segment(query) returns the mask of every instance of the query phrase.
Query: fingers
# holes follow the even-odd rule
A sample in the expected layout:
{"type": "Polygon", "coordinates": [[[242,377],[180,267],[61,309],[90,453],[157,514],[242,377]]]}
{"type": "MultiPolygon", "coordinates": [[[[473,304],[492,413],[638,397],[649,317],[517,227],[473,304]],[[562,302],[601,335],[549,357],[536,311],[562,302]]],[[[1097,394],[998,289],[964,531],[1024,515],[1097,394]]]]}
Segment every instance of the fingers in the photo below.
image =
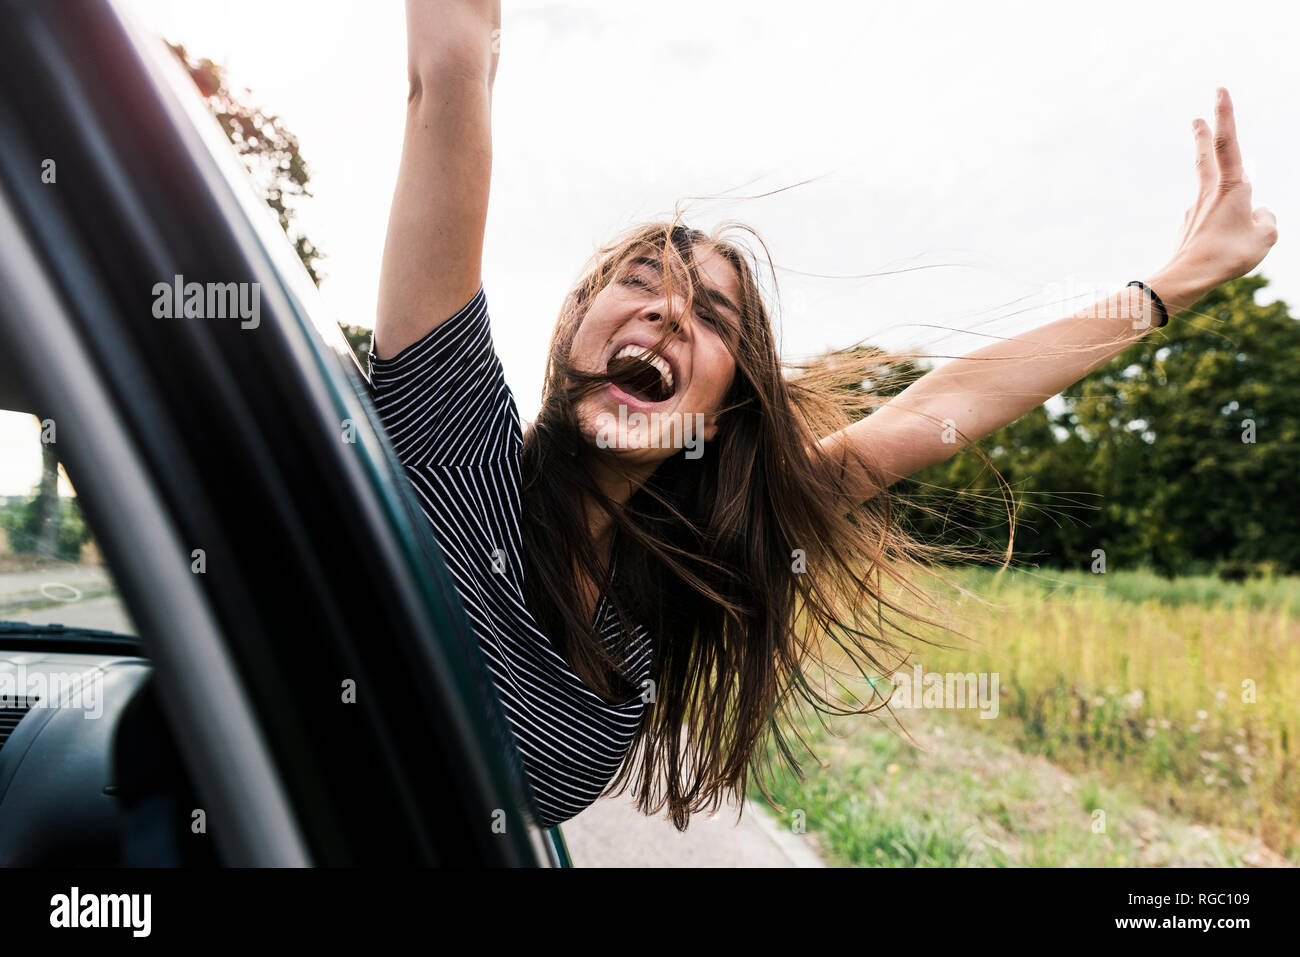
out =
{"type": "Polygon", "coordinates": [[[1240,185],[1243,179],[1242,164],[1235,126],[1235,119],[1231,100],[1225,88],[1219,88],[1215,111],[1216,130],[1213,140],[1213,147],[1217,158],[1220,188],[1230,188],[1240,185]]]}
{"type": "Polygon", "coordinates": [[[1202,194],[1207,194],[1217,185],[1218,177],[1218,170],[1213,159],[1212,138],[1210,129],[1203,119],[1198,118],[1193,121],[1196,153],[1196,167],[1199,189],[1202,194]]]}

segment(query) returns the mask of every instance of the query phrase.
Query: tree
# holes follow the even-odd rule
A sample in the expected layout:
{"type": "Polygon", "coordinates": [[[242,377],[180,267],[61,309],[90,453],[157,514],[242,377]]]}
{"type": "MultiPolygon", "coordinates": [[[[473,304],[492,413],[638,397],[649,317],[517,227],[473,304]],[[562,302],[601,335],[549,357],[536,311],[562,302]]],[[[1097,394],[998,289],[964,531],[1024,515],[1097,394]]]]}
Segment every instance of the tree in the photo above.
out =
{"type": "MultiPolygon", "coordinates": [[[[1300,455],[1300,384],[1293,372],[1300,360],[1300,326],[1281,301],[1263,307],[1254,300],[1268,280],[1249,275],[1220,286],[1188,312],[1065,391],[1064,409],[1054,415],[1042,406],[978,443],[1017,493],[1016,552],[1053,564],[1087,568],[1095,548],[1105,549],[1110,567],[1144,564],[1169,574],[1224,562],[1268,563],[1290,571],[1300,570],[1300,485],[1294,478],[1300,455]]],[[[901,491],[928,496],[989,536],[1006,536],[1001,502],[941,491],[925,492],[924,485],[996,494],[996,482],[977,457],[967,450],[900,483],[901,491]]],[[[934,535],[953,530],[930,515],[916,516],[917,529],[934,535]]]]}
{"type": "Polygon", "coordinates": [[[209,59],[193,57],[182,45],[168,43],[169,47],[185,67],[257,186],[262,192],[315,284],[319,286],[322,277],[315,263],[325,257],[295,223],[297,202],[312,195],[308,187],[311,172],[301,154],[298,140],[278,116],[262,108],[242,102],[230,90],[224,70],[209,59]]]}
{"type": "Polygon", "coordinates": [[[1094,480],[1104,496],[1103,517],[1131,538],[1127,550],[1165,572],[1171,572],[1193,559],[1269,561],[1300,571],[1300,485],[1294,475],[1300,456],[1300,384],[1294,372],[1300,359],[1300,327],[1281,300],[1266,306],[1256,304],[1256,293],[1268,284],[1262,276],[1246,276],[1213,290],[1189,315],[1166,328],[1164,338],[1131,349],[1084,381],[1074,408],[1074,426],[1095,448],[1094,480]]]}
{"type": "Polygon", "coordinates": [[[58,494],[59,462],[55,444],[42,442],[42,475],[34,502],[33,517],[35,525],[34,549],[37,554],[49,557],[55,556],[58,546],[62,514],[58,494]]]}
{"type": "Polygon", "coordinates": [[[340,327],[351,348],[364,368],[368,368],[368,354],[372,338],[372,330],[365,327],[340,323],[340,327]]]}
{"type": "Polygon", "coordinates": [[[0,510],[0,530],[4,531],[10,547],[16,553],[26,553],[60,561],[77,562],[82,546],[91,537],[75,500],[62,501],[57,494],[59,466],[55,445],[51,442],[42,442],[42,475],[30,497],[12,502],[0,510]]]}

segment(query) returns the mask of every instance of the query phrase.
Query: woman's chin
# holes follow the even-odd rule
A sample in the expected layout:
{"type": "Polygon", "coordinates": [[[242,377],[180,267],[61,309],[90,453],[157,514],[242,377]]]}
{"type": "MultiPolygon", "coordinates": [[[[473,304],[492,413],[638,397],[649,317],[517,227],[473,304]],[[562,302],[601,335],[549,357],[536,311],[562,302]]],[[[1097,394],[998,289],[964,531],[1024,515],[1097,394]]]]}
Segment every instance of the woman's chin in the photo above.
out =
{"type": "Polygon", "coordinates": [[[698,458],[704,451],[704,416],[683,415],[673,412],[655,415],[631,411],[624,407],[612,409],[600,403],[578,413],[583,441],[594,450],[628,464],[643,465],[661,463],[684,449],[687,458],[698,458]]]}

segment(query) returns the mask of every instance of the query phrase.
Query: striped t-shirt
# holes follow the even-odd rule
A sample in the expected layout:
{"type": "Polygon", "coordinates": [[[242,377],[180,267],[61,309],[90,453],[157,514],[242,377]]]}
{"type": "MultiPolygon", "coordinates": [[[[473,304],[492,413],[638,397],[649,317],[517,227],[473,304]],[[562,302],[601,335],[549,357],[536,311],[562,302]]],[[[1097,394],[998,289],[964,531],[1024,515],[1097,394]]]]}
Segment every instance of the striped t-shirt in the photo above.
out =
{"type": "MultiPolygon", "coordinates": [[[[642,717],[644,705],[640,693],[625,703],[610,706],[580,681],[538,626],[524,599],[521,553],[521,427],[517,407],[494,348],[483,286],[449,319],[389,360],[370,355],[372,399],[435,534],[487,663],[523,759],[539,823],[546,828],[571,818],[592,803],[619,770],[642,717]]],[[[630,660],[635,687],[641,688],[651,670],[651,642],[644,628],[639,626],[630,660]]],[[[618,637],[617,614],[602,595],[595,613],[602,639],[613,648],[618,637]]]]}

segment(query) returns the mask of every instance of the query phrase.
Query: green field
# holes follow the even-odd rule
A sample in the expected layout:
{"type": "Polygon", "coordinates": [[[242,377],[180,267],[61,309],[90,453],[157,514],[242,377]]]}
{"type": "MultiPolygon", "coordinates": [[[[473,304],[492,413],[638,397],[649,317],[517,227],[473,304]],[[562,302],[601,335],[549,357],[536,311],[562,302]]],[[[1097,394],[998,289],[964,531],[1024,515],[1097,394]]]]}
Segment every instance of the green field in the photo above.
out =
{"type": "Polygon", "coordinates": [[[782,772],[772,793],[788,814],[797,809],[823,852],[836,863],[866,865],[1239,865],[1300,862],[1300,784],[1294,747],[1300,727],[1300,578],[1275,578],[1228,584],[1212,577],[1167,580],[1142,572],[1091,574],[961,568],[948,574],[977,598],[941,589],[952,601],[945,620],[976,640],[970,641],[927,628],[921,633],[950,647],[918,646],[907,670],[919,663],[924,672],[998,674],[997,717],[984,719],[972,708],[922,708],[833,719],[831,734],[815,724],[804,732],[824,766],[806,760],[804,781],[782,772]],[[899,723],[924,747],[924,751],[899,733],[899,723]]]}

